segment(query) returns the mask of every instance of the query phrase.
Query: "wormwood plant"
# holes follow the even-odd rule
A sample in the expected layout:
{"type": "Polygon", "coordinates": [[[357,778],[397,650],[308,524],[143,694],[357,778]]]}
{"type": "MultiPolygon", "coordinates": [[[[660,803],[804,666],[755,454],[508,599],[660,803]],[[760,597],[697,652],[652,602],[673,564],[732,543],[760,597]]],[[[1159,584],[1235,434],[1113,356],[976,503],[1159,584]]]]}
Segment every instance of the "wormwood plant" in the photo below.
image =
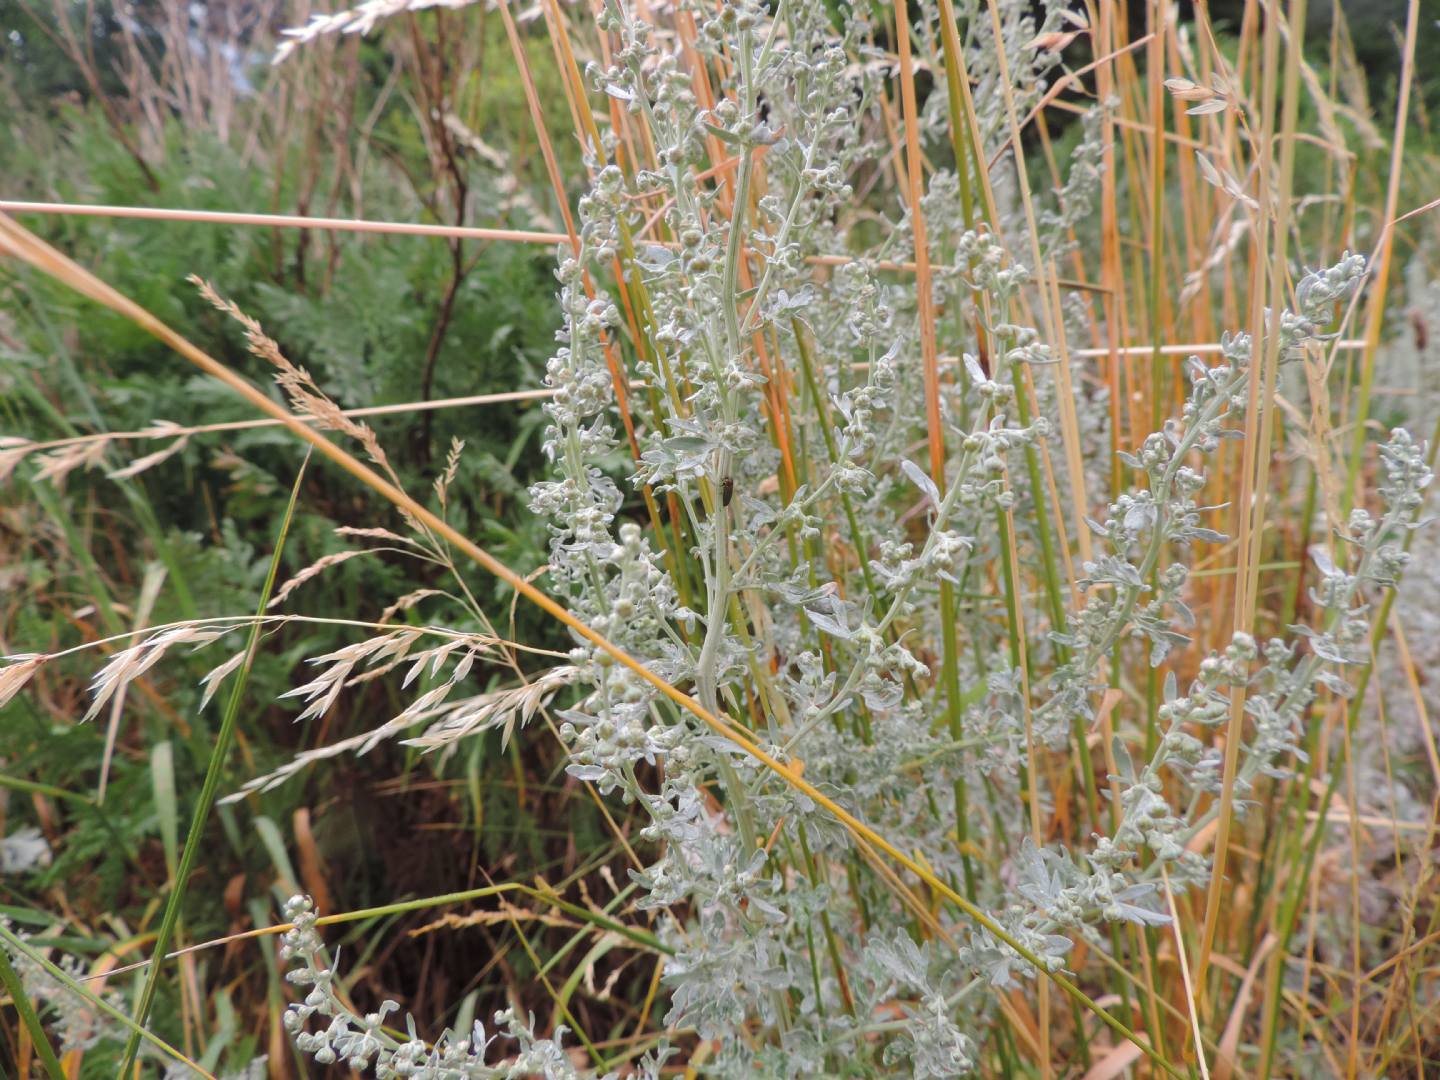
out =
{"type": "MultiPolygon", "coordinates": [[[[1284,307],[1263,302],[1211,354],[1153,370],[1148,427],[1068,353],[1067,338],[1099,323],[1081,288],[1062,300],[1058,261],[1076,253],[1110,156],[1102,140],[1112,99],[1094,105],[1053,203],[1037,213],[1018,145],[1018,120],[1040,104],[1060,48],[1089,24],[1061,4],[940,7],[891,39],[866,11],[805,3],[680,5],[672,24],[652,26],[635,6],[607,0],[595,20],[601,44],[581,86],[613,109],[584,139],[588,185],[556,271],[564,326],[547,370],[546,478],[530,488],[531,508],[551,530],[545,586],[584,627],[567,655],[523,650],[500,635],[440,531],[407,510],[405,534],[366,525],[344,535],[452,571],[461,625],[391,626],[424,596],[399,597],[356,643],[316,659],[316,678],[292,691],[319,717],[351,686],[405,667],[404,684],[423,687],[400,713],[331,753],[394,738],[443,754],[471,735],[551,715],[574,779],[643,815],[625,917],[651,929],[625,944],[658,955],[666,1005],[658,1032],[614,1047],[575,1024],[576,1054],[512,1009],[431,1043],[386,1021],[399,1005],[357,1014],[338,990],[311,899],[292,899],[282,953],[300,995],[284,1021],[302,1051],[384,1077],[656,1076],[676,1052],[706,1076],[1012,1075],[1020,1062],[1078,1067],[1133,1041],[1158,1075],[1234,1054],[1203,1009],[1213,927],[1193,942],[1181,934],[1182,911],[1201,923],[1218,872],[1211,845],[1262,800],[1300,807],[1332,778],[1312,762],[1317,740],[1365,679],[1384,594],[1396,585],[1431,476],[1424,444],[1397,428],[1375,447],[1375,486],[1314,532],[1300,615],[1257,620],[1253,597],[1230,614],[1195,582],[1196,563],[1260,551],[1254,457],[1268,462],[1278,387],[1304,394],[1301,370],[1347,325],[1370,265],[1354,253],[1280,283],[1284,307]],[[894,60],[909,78],[912,39],[945,78],[921,106],[901,87],[910,183],[882,185],[896,112],[894,60]],[[481,668],[509,668],[512,684],[481,695],[459,689],[481,668]],[[920,142],[955,153],[922,184],[920,142]]],[[[211,292],[210,301],[243,321],[251,349],[275,365],[293,408],[348,438],[390,477],[383,449],[239,311],[211,292]]],[[[254,620],[166,628],[119,652],[97,676],[95,709],[174,646],[223,639],[254,620]]],[[[1201,169],[1229,208],[1266,230],[1276,196],[1206,161],[1201,169]]],[[[372,4],[351,19],[327,17],[292,35],[296,43],[380,18],[372,4]]],[[[1219,82],[1172,87],[1184,99],[1241,109],[1219,82]]],[[[48,657],[30,656],[0,671],[9,694],[48,657]]],[[[434,492],[442,513],[463,447],[457,444],[434,492]]],[[[310,754],[247,788],[279,784],[320,755],[310,754]]],[[[238,653],[207,678],[207,696],[242,663],[238,653]]],[[[329,564],[307,568],[276,594],[286,597],[329,564]]]]}

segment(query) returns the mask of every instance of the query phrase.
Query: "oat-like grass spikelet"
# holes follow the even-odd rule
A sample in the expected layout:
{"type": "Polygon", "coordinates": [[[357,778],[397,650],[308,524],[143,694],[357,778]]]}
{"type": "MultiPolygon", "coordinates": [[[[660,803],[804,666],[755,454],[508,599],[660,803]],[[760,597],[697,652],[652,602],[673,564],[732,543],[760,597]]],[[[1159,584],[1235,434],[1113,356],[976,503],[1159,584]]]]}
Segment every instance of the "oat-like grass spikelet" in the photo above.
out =
{"type": "Polygon", "coordinates": [[[285,393],[295,411],[313,418],[322,429],[341,432],[359,442],[369,458],[395,481],[395,475],[383,448],[369,425],[354,420],[321,390],[307,370],[295,364],[286,357],[277,342],[266,333],[258,321],[246,313],[233,301],[221,296],[210,283],[197,275],[190,275],[188,279],[208,303],[240,324],[243,329],[248,352],[275,367],[275,381],[285,393]]]}

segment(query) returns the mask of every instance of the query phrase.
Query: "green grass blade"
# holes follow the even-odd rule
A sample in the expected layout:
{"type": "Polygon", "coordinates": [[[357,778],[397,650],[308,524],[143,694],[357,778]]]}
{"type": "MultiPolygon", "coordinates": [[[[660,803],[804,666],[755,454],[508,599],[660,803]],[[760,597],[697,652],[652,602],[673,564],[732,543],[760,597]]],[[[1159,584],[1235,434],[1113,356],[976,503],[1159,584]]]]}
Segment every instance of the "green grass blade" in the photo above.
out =
{"type": "MultiPolygon", "coordinates": [[[[164,957],[172,940],[178,921],[186,884],[199,850],[203,833],[223,770],[225,757],[234,733],[236,718],[260,638],[262,624],[258,618],[251,628],[246,648],[246,658],[233,684],[212,753],[153,951],[155,957],[164,957]]],[[[150,966],[134,1016],[135,1026],[127,1043],[117,1075],[125,1076],[132,1070],[147,1016],[153,1003],[163,964],[155,963],[150,966]]],[[[263,616],[275,584],[286,539],[298,500],[304,473],[309,457],[308,453],[298,472],[280,528],[270,566],[257,608],[257,616],[263,616]]]]}
{"type": "Polygon", "coordinates": [[[169,740],[156,745],[151,753],[150,765],[156,810],[167,870],[173,877],[178,865],[179,840],[179,810],[174,778],[173,748],[169,740]]]}
{"type": "Polygon", "coordinates": [[[0,947],[0,982],[9,994],[22,1023],[29,1032],[32,1042],[48,1076],[53,1080],[64,1080],[65,1075],[36,1012],[12,963],[6,949],[0,947]]]}

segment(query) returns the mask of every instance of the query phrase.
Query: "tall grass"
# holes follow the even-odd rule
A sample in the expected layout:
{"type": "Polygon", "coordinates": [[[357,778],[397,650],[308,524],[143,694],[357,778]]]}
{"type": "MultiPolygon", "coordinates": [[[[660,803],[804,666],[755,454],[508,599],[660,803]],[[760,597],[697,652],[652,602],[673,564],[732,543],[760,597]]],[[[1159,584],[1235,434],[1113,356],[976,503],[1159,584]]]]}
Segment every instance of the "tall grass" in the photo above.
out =
{"type": "MultiPolygon", "coordinates": [[[[1434,854],[1440,817],[1440,755],[1393,591],[1420,525],[1438,431],[1431,398],[1382,410],[1399,251],[1434,258],[1434,204],[1405,194],[1433,161],[1410,145],[1421,25],[1415,0],[1398,35],[1393,118],[1386,133],[1368,116],[1340,10],[1324,49],[1305,33],[1307,4],[1244,5],[1233,28],[1157,4],[762,5],[537,7],[549,53],[497,2],[555,217],[562,331],[543,387],[514,386],[544,402],[546,473],[529,491],[551,545],[536,575],[512,568],[451,516],[465,447],[457,439],[422,499],[379,439],[238,305],[199,284],[275,374],[282,401],[12,220],[0,218],[0,249],[149,333],[376,497],[341,533],[347,545],[291,575],[279,601],[367,552],[416,568],[419,583],[342,623],[351,640],[314,659],[300,718],[323,722],[362,684],[393,677],[395,705],[351,736],[249,777],[231,804],[250,801],[332,756],[396,741],[445,761],[478,744],[505,754],[527,722],[545,726],[573,791],[591,801],[614,839],[558,882],[513,865],[504,882],[346,913],[297,895],[273,926],[300,994],[283,1027],[314,1061],[402,1076],[651,1075],[1423,1076],[1438,1066],[1434,854]],[[471,996],[443,1024],[360,1006],[319,931],[336,921],[382,920],[357,941],[378,950],[386,917],[473,902],[427,933],[501,927],[528,962],[495,1015],[495,1046],[471,996]],[[564,629],[568,652],[517,640],[519,598],[564,629]],[[1390,656],[1412,699],[1387,694],[1376,656],[1390,656]]],[[[248,665],[270,615],[255,616],[108,627],[91,713],[112,712],[169,651],[251,635],[206,677],[205,698],[248,665]]],[[[374,28],[413,49],[415,90],[438,113],[474,89],[447,82],[455,21],[374,3],[290,33],[282,61],[339,65],[343,34],[374,28]]],[[[200,797],[141,981],[114,1058],[74,1053],[129,1074],[158,988],[176,976],[167,953],[211,807],[200,797]]],[[[430,128],[440,181],[431,208],[456,257],[435,332],[453,317],[470,208],[453,125],[430,128]]],[[[8,930],[7,988],[29,973],[51,1007],[80,981],[8,930]]],[[[0,702],[76,650],[16,654],[0,673],[0,702]]],[[[15,1060],[27,1063],[49,1013],[20,1007],[15,1060]]],[[[75,460],[116,435],[17,448],[75,460]]],[[[327,878],[297,822],[306,892],[327,878]]],[[[418,357],[429,399],[439,346],[418,357]]],[[[217,739],[205,784],[211,793],[226,749],[217,739]]],[[[291,1069],[272,1035],[271,1069],[291,1069]]]]}

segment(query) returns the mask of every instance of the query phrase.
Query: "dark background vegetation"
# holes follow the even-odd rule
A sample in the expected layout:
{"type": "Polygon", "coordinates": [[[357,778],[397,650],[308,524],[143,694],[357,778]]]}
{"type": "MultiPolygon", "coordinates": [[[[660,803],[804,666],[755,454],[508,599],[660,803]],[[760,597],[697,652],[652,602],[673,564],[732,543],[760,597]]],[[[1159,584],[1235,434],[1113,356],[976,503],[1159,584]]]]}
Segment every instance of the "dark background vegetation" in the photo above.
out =
{"type": "MultiPolygon", "coordinates": [[[[390,40],[328,42],[275,70],[266,66],[277,10],[242,4],[208,7],[209,25],[174,26],[159,6],[139,5],[130,15],[149,78],[137,78],[132,49],[109,5],[33,7],[0,3],[0,144],[4,199],[270,212],[551,229],[555,213],[498,17],[448,12],[390,40]],[[459,143],[427,115],[426,87],[479,138],[514,155],[497,163],[459,143]],[[200,41],[216,69],[178,74],[170,67],[180,40],[200,41]]],[[[551,250],[540,246],[94,218],[28,218],[37,232],[258,385],[270,384],[264,364],[246,353],[238,327],[201,301],[185,276],[198,272],[250,314],[343,406],[383,405],[538,387],[557,324],[551,250]]],[[[476,738],[448,762],[385,746],[363,759],[343,758],[213,816],[200,873],[187,892],[186,941],[279,921],[277,896],[324,887],[333,906],[348,910],[540,874],[557,882],[608,849],[602,820],[564,777],[549,733],[524,734],[501,754],[498,737],[476,738]]],[[[148,623],[253,610],[303,452],[288,434],[261,429],[196,436],[182,453],[128,481],[81,468],[56,484],[29,484],[25,465],[0,494],[0,652],[58,648],[129,630],[145,576],[164,574],[148,623]]],[[[0,881],[0,906],[30,932],[53,925],[37,911],[66,911],[73,946],[87,963],[85,936],[153,932],[169,877],[151,748],[169,742],[182,831],[209,758],[219,710],[196,715],[199,677],[226,655],[213,651],[169,657],[126,702],[104,805],[97,810],[15,790],[2,802],[7,830],[38,821],[56,853],[48,869],[0,881]]],[[[187,426],[253,418],[247,408],[139,330],[55,284],[0,262],[0,432],[38,440],[144,428],[161,419],[187,426]]],[[[468,444],[449,513],[457,525],[524,573],[543,562],[546,537],[524,510],[526,487],[542,466],[539,407],[508,404],[405,413],[371,420],[410,490],[425,492],[456,437],[468,444]]],[[[438,1032],[472,991],[471,1011],[482,1019],[535,979],[524,949],[497,944],[505,928],[408,938],[424,913],[378,934],[374,925],[334,939],[364,972],[354,991],[362,1008],[394,995],[438,1032]]],[[[356,639],[353,631],[291,626],[268,637],[250,683],[225,791],[309,748],[373,727],[404,707],[392,685],[374,681],[321,721],[295,725],[296,705],[274,701],[305,674],[300,661],[356,639]]],[[[87,705],[83,665],[46,672],[0,723],[0,773],[76,792],[96,792],[108,724],[75,724],[87,705]]],[[[234,1067],[267,1050],[290,1056],[273,1025],[281,990],[254,946],[202,960],[200,994],[224,993],[242,1019],[212,1065],[234,1067]]],[[[285,575],[346,546],[335,525],[397,526],[340,473],[311,466],[286,546],[285,575]]],[[[339,565],[286,606],[316,616],[374,620],[390,601],[440,576],[378,557],[339,565]]],[[[551,626],[521,608],[515,635],[529,643],[565,646],[551,626]]],[[[183,1043],[173,983],[155,1010],[157,1029],[183,1043]]],[[[115,443],[101,466],[113,470],[165,443],[115,443]]],[[[478,579],[470,583],[503,627],[510,601],[478,579]]],[[[411,613],[416,622],[458,617],[431,604],[411,613]]],[[[537,79],[547,79],[548,45],[535,39],[537,79]]],[[[563,166],[578,179],[578,152],[562,145],[563,166]]],[[[86,1075],[105,1076],[107,1057],[89,1055],[86,1075]]],[[[5,1023],[0,1073],[18,1030],[5,1023]]]]}

